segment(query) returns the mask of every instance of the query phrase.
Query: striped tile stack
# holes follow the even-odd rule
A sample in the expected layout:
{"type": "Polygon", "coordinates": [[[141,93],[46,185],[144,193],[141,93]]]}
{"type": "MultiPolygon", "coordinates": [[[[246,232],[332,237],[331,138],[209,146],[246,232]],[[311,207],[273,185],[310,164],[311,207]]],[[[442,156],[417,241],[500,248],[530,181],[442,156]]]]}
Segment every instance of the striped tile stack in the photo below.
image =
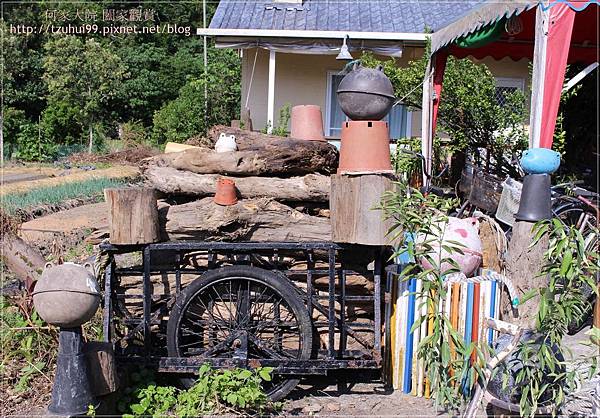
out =
{"type": "Polygon", "coordinates": [[[464,336],[465,342],[474,341],[491,343],[495,337],[494,331],[486,327],[485,317],[498,318],[500,299],[500,283],[496,280],[488,280],[489,272],[482,269],[480,280],[448,282],[446,298],[441,301],[435,312],[429,312],[429,319],[413,330],[413,326],[418,319],[428,314],[425,298],[420,294],[423,287],[422,280],[414,278],[402,281],[396,275],[388,283],[391,287],[391,304],[387,312],[389,323],[386,352],[388,381],[392,383],[394,389],[418,396],[430,397],[429,386],[426,377],[426,366],[422,359],[418,359],[417,352],[419,343],[432,332],[433,324],[432,315],[444,315],[448,317],[454,329],[464,336]]]}

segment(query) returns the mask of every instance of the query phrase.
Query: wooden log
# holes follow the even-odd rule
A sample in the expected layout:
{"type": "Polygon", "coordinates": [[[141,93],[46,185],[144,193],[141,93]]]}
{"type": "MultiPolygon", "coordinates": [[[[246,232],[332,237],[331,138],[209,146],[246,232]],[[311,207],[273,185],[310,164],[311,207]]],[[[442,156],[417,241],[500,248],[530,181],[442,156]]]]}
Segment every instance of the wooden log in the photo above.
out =
{"type": "Polygon", "coordinates": [[[337,150],[331,145],[322,142],[320,146],[307,145],[318,141],[295,141],[284,141],[276,146],[265,147],[260,145],[253,149],[220,153],[204,148],[192,148],[179,152],[159,155],[140,161],[140,168],[143,172],[150,166],[169,167],[201,174],[225,174],[243,176],[262,176],[275,175],[282,176],[303,175],[311,173],[321,173],[328,174],[334,172],[337,166],[337,150]]]}
{"type": "MultiPolygon", "coordinates": [[[[301,177],[279,178],[251,177],[243,177],[235,178],[236,186],[242,198],[269,197],[279,201],[314,202],[327,202],[329,198],[330,177],[320,174],[308,174],[301,177]]],[[[171,195],[185,195],[202,197],[214,195],[217,181],[221,176],[217,174],[198,174],[188,171],[184,171],[169,167],[161,167],[153,165],[147,167],[143,174],[150,186],[164,193],[171,195]]]]}
{"type": "MultiPolygon", "coordinates": [[[[512,236],[509,243],[506,266],[507,277],[511,280],[520,298],[532,289],[539,289],[547,286],[547,278],[540,274],[544,261],[543,255],[549,245],[548,236],[544,235],[535,245],[531,246],[534,236],[532,231],[533,223],[518,220],[513,226],[512,236]]],[[[527,329],[534,329],[539,306],[539,296],[535,296],[518,306],[519,318],[513,318],[508,299],[503,302],[501,309],[502,317],[510,318],[510,322],[527,329]]]]}
{"type": "Polygon", "coordinates": [[[376,209],[380,205],[384,192],[394,190],[393,176],[378,174],[367,174],[365,175],[332,175],[331,180],[330,207],[331,214],[332,238],[333,242],[353,243],[365,245],[391,245],[390,238],[385,235],[392,225],[391,220],[385,220],[382,210],[376,209]]]}
{"type": "Polygon", "coordinates": [[[167,142],[165,146],[164,153],[170,153],[179,152],[183,151],[187,149],[199,148],[201,148],[196,146],[192,145],[178,143],[172,142],[167,142]]]}
{"type": "Polygon", "coordinates": [[[110,188],[104,190],[105,199],[109,207],[109,230],[111,243],[118,245],[146,244],[160,241],[160,232],[158,220],[157,201],[155,190],[150,188],[110,188]]]}
{"type": "Polygon", "coordinates": [[[44,268],[46,262],[42,254],[37,248],[33,247],[16,235],[8,231],[3,234],[1,242],[2,248],[2,259],[5,265],[17,278],[23,282],[34,281],[38,280],[44,268]]]}
{"type": "Polygon", "coordinates": [[[267,199],[245,199],[232,206],[218,206],[211,197],[180,205],[169,206],[165,205],[159,209],[159,214],[166,236],[170,240],[255,241],[325,241],[330,239],[331,231],[329,219],[306,215],[278,202],[267,199]]]}
{"type": "Polygon", "coordinates": [[[89,372],[90,380],[90,384],[92,392],[95,396],[103,396],[115,392],[118,388],[118,381],[115,358],[112,346],[112,343],[108,343],[97,341],[89,341],[84,344],[83,350],[89,372]]]}
{"type": "Polygon", "coordinates": [[[324,141],[309,141],[287,137],[280,136],[234,127],[222,125],[214,125],[208,132],[208,138],[214,145],[222,132],[228,135],[234,135],[236,139],[236,143],[240,151],[257,149],[255,147],[270,148],[284,146],[289,146],[300,147],[310,149],[335,149],[335,147],[324,141]]]}

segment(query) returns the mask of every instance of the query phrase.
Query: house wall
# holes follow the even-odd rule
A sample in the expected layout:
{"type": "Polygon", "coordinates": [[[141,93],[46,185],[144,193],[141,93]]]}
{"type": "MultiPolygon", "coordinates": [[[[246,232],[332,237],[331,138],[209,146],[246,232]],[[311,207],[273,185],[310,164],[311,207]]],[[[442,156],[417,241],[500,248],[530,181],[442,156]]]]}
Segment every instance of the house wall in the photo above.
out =
{"type": "MultiPolygon", "coordinates": [[[[321,107],[324,120],[326,116],[327,86],[327,72],[332,71],[340,71],[346,63],[335,60],[335,55],[317,55],[277,53],[276,58],[275,87],[275,127],[279,116],[279,111],[287,102],[292,106],[303,104],[315,104],[321,107]]],[[[242,106],[248,105],[253,123],[253,130],[261,130],[265,128],[267,117],[267,104],[269,51],[262,49],[248,49],[243,51],[242,64],[242,106]],[[252,78],[253,65],[254,73],[252,78]]],[[[529,91],[528,60],[513,61],[509,58],[497,61],[491,58],[487,58],[483,60],[474,60],[486,64],[495,77],[525,79],[525,92],[529,91]]],[[[409,61],[419,58],[424,52],[423,48],[405,47],[402,59],[397,59],[398,65],[403,66],[407,65],[409,61]]],[[[421,136],[421,115],[419,111],[412,112],[411,136],[416,137],[421,136]]],[[[354,58],[360,58],[357,54],[353,53],[354,58]]]]}

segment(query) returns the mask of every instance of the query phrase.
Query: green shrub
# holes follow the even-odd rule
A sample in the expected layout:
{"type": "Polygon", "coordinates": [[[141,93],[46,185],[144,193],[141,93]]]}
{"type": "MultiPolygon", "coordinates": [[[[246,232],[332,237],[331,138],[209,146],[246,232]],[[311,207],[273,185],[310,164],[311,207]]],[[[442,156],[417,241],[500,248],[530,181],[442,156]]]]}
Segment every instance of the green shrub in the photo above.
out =
{"type": "Polygon", "coordinates": [[[182,142],[195,134],[202,133],[206,130],[206,125],[204,119],[204,82],[201,80],[195,80],[186,84],[180,91],[179,97],[163,106],[154,116],[153,142],[160,144],[170,141],[175,142],[182,142]]]}
{"type": "Polygon", "coordinates": [[[282,106],[279,112],[278,126],[272,130],[272,135],[283,136],[288,136],[288,125],[290,120],[291,114],[291,103],[287,103],[283,106],[282,106]]]}
{"type": "MultiPolygon", "coordinates": [[[[271,404],[261,386],[263,381],[270,381],[272,368],[259,368],[255,370],[238,369],[230,370],[213,370],[210,365],[205,364],[200,367],[197,381],[194,386],[186,390],[180,390],[171,386],[160,386],[151,381],[146,385],[139,386],[134,392],[137,403],[129,405],[129,413],[125,413],[122,417],[163,416],[191,417],[224,412],[263,412],[268,408],[273,408],[278,406],[271,404]]],[[[121,407],[126,406],[121,403],[121,407]]]]}
{"type": "Polygon", "coordinates": [[[141,121],[128,121],[121,125],[121,140],[125,146],[139,144],[145,144],[148,138],[148,133],[146,129],[141,121]]]}
{"type": "Polygon", "coordinates": [[[10,107],[5,107],[3,117],[2,125],[5,150],[5,156],[10,158],[16,150],[17,144],[17,136],[21,126],[27,124],[28,122],[24,111],[10,107]]]}
{"type": "Polygon", "coordinates": [[[154,114],[153,123],[152,141],[156,144],[162,144],[168,141],[177,142],[182,142],[195,135],[202,135],[206,133],[208,128],[217,124],[229,124],[231,120],[239,118],[241,73],[239,56],[230,50],[219,50],[210,48],[209,55],[207,74],[195,79],[191,79],[180,89],[178,97],[164,105],[161,109],[154,114]],[[208,107],[204,108],[207,102],[208,107]]]}
{"type": "Polygon", "coordinates": [[[16,137],[17,149],[15,156],[19,159],[25,161],[47,161],[52,160],[56,152],[56,147],[41,131],[40,126],[36,123],[27,122],[20,126],[16,137]]]}
{"type": "Polygon", "coordinates": [[[66,101],[52,98],[48,102],[48,106],[44,110],[41,117],[41,124],[42,130],[47,137],[55,140],[55,142],[65,145],[72,145],[82,143],[85,139],[83,134],[85,127],[81,119],[81,114],[77,108],[66,101]]]}

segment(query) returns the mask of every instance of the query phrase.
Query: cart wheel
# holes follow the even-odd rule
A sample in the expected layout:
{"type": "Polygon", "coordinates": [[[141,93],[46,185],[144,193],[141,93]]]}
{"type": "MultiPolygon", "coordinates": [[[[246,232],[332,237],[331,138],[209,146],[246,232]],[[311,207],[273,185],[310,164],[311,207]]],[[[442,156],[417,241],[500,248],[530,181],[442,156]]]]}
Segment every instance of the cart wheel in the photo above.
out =
{"type": "MultiPolygon", "coordinates": [[[[200,357],[215,358],[310,359],[312,352],[312,324],[305,305],[293,285],[280,275],[260,268],[248,266],[230,266],[206,272],[183,290],[170,313],[167,328],[167,345],[169,357],[200,357]]],[[[271,382],[265,382],[265,391],[273,401],[283,399],[300,381],[275,375],[271,382]]],[[[189,387],[194,383],[194,378],[183,378],[183,384],[189,387]]]]}

